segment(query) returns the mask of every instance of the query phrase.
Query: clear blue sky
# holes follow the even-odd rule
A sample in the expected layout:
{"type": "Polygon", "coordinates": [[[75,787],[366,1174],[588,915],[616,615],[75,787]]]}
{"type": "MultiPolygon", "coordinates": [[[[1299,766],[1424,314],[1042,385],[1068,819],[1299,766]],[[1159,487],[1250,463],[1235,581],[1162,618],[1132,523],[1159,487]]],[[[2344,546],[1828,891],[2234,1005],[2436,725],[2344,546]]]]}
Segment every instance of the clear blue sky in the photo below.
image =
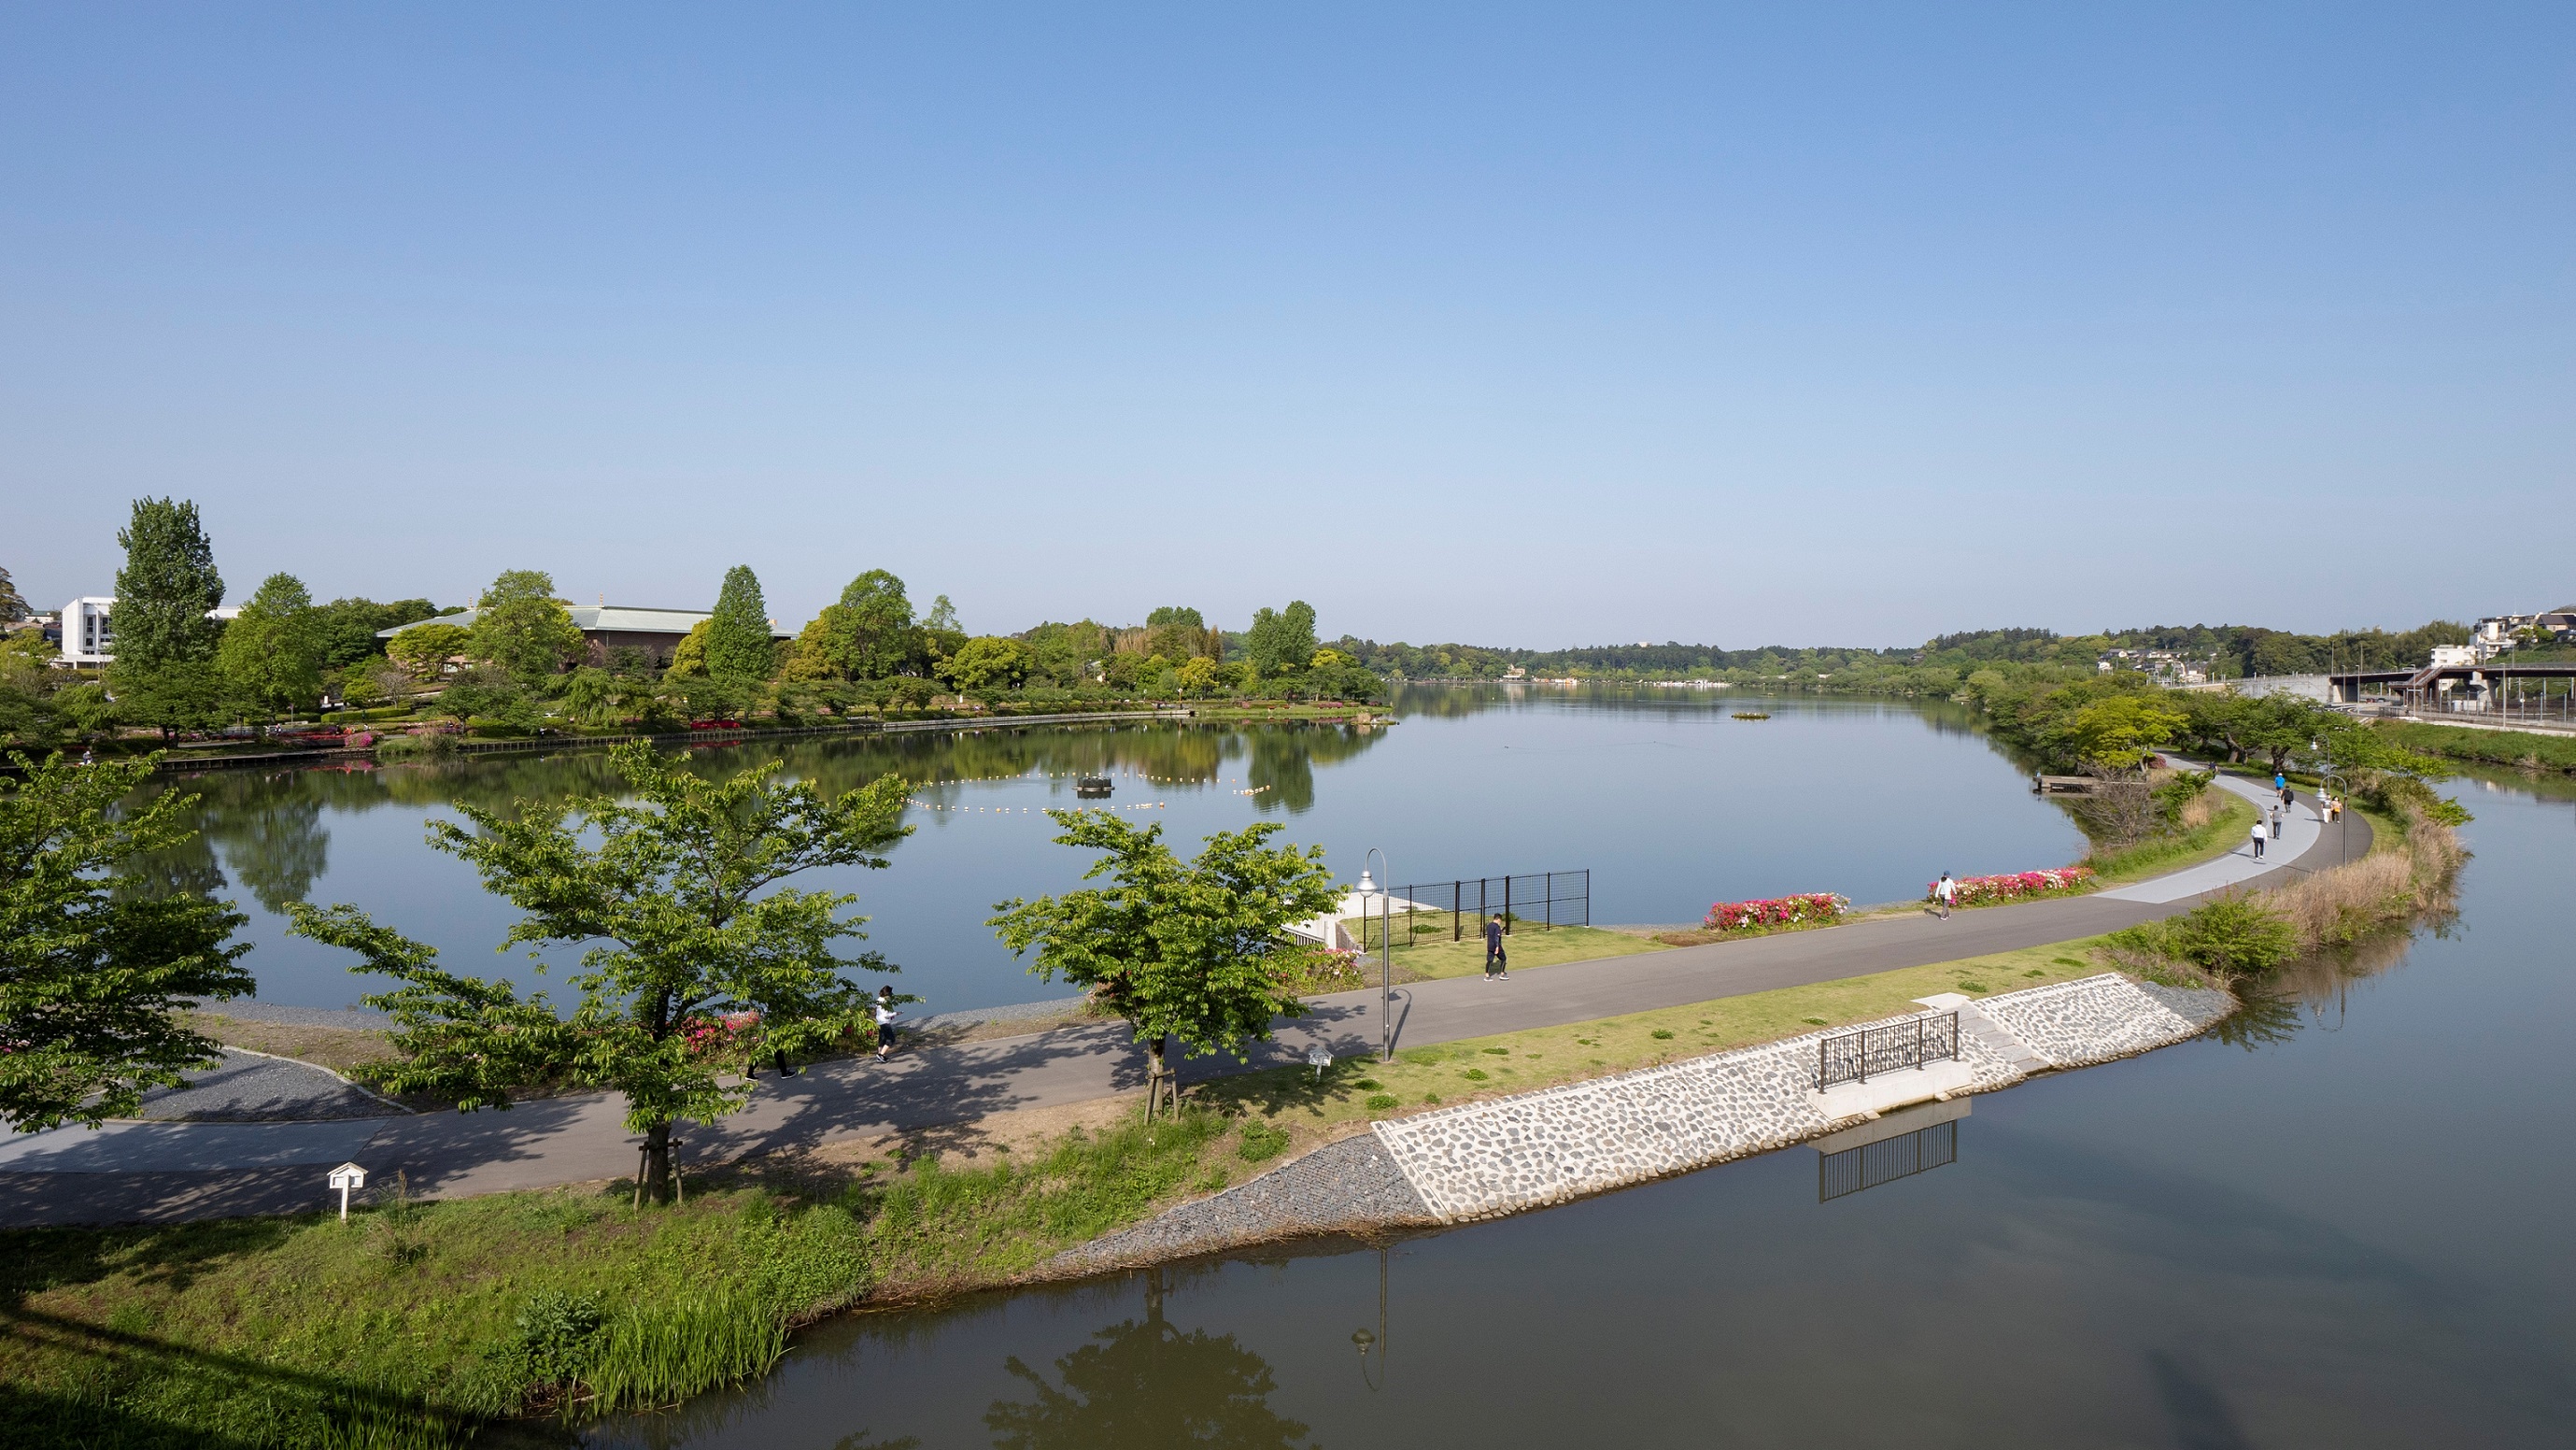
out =
{"type": "Polygon", "coordinates": [[[861,569],[890,567],[986,631],[1191,602],[1223,622],[1303,596],[1326,632],[1544,646],[1643,639],[1891,643],[1979,625],[2240,621],[2319,630],[2575,600],[2576,7],[2015,6],[1169,6],[8,6],[0,18],[0,558],[38,607],[110,587],[127,501],[147,491],[199,500],[236,599],[278,569],[329,595],[466,597],[501,567],[545,567],[574,598],[705,607],[729,564],[752,564],[782,620],[802,620],[861,569]]]}

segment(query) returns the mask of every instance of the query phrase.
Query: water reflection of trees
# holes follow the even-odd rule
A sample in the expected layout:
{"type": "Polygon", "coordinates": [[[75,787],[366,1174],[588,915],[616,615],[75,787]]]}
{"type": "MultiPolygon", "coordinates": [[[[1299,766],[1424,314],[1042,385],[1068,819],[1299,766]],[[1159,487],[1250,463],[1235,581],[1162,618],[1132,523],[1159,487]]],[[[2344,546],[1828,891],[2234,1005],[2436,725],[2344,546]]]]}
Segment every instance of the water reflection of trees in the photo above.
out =
{"type": "Polygon", "coordinates": [[[1220,1447],[1224,1450],[1291,1450],[1307,1443],[1308,1427],[1275,1413],[1266,1402],[1277,1386],[1267,1360],[1243,1347],[1233,1336],[1179,1331],[1164,1318],[1161,1280],[1155,1275],[1148,1290],[1145,1315],[1095,1331],[1094,1340],[1055,1360],[1056,1383],[1014,1356],[1005,1361],[1008,1372],[1026,1383],[1035,1397],[1026,1403],[997,1399],[984,1415],[997,1450],[1157,1450],[1161,1447],[1220,1447]]]}
{"type": "Polygon", "coordinates": [[[2406,959],[2420,929],[2446,935],[2455,918],[2446,912],[2419,926],[2379,932],[2346,947],[2314,953],[2283,965],[2259,986],[2240,990],[2241,1008],[2217,1025],[2219,1039],[2252,1050],[2288,1041],[2306,1024],[2339,1027],[2347,1009],[2352,986],[2383,974],[2406,959]]]}

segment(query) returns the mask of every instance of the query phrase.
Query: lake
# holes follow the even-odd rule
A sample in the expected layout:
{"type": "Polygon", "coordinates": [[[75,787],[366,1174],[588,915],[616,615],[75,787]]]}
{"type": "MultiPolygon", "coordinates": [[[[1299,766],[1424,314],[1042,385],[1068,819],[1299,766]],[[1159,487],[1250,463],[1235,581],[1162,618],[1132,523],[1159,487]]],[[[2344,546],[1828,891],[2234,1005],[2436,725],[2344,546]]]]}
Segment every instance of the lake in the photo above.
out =
{"type": "MultiPolygon", "coordinates": [[[[1728,692],[1497,687],[1403,690],[1393,726],[1135,724],[785,741],[698,749],[699,768],[717,772],[768,761],[835,791],[896,771],[913,785],[912,835],[891,851],[889,869],[812,872],[797,885],[858,892],[871,937],[930,1013],[1066,996],[1029,975],[984,925],[997,901],[1073,889],[1088,858],[1054,843],[1046,808],[1076,806],[1074,776],[1105,773],[1116,783],[1108,806],[1160,824],[1186,851],[1210,833],[1273,820],[1290,842],[1324,845],[1341,880],[1355,883],[1370,847],[1384,851],[1394,884],[1588,869],[1594,923],[1695,923],[1713,901],[1831,890],[1865,903],[1914,897],[1944,869],[1963,875],[2061,865],[2082,854],[2083,837],[1953,705],[1827,699],[1750,701],[1728,692]]],[[[497,808],[614,788],[604,753],[574,751],[366,770],[211,771],[179,783],[199,795],[203,841],[149,869],[232,896],[251,917],[249,965],[263,1001],[342,1007],[375,984],[350,973],[345,955],[283,934],[288,902],[353,903],[441,950],[451,969],[537,982],[525,957],[492,954],[515,915],[464,864],[423,846],[425,824],[462,802],[497,808]]]]}
{"type": "MultiPolygon", "coordinates": [[[[891,1446],[1141,1450],[1163,1446],[1764,1445],[2343,1447],[2567,1443],[2576,1404],[2576,1253],[2568,1235],[2576,1000],[2564,899],[2576,830],[2576,786],[2489,774],[2450,787],[2477,812],[2456,921],[2301,970],[2272,1010],[2222,1036],[1976,1098],[1944,1147],[1858,1193],[1803,1146],[1535,1214],[1404,1239],[1384,1251],[1333,1241],[1051,1289],[981,1295],[935,1310],[853,1316],[806,1333],[776,1374],[750,1389],[598,1427],[597,1446],[850,1450],[891,1446]]],[[[1650,917],[1712,889],[1783,890],[1831,867],[1855,894],[1905,888],[1914,852],[1968,849],[1901,824],[1919,804],[1848,823],[1851,855],[1809,824],[1851,774],[1937,794],[1953,776],[1985,782],[1984,849],[2040,852],[2047,822],[2022,823],[2012,773],[1983,766],[1935,717],[1818,705],[1737,734],[1701,709],[1528,703],[1465,715],[1362,751],[1369,774],[1318,766],[1316,811],[1430,852],[1460,841],[1339,798],[1447,778],[1475,803],[1451,807],[1489,825],[1520,817],[1480,802],[1549,798],[1578,849],[1609,853],[1628,813],[1654,845],[1619,853],[1623,911],[1650,917]],[[1639,796],[1645,757],[1686,786],[1639,796]],[[1652,869],[1657,851],[1689,851],[1705,870],[1652,869]],[[1878,772],[1866,760],[1909,762],[1931,781],[1878,772]],[[1424,741],[1445,741],[1478,766],[1446,765],[1424,741]],[[1772,839],[1794,864],[1758,865],[1772,839]]]]}

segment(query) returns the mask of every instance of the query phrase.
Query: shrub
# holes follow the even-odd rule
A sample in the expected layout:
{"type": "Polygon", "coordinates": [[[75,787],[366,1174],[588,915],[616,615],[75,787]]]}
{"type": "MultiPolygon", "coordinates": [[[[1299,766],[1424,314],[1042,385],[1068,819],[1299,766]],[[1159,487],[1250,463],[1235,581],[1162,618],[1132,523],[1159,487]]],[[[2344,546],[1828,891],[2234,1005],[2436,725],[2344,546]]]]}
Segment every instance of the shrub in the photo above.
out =
{"type": "Polygon", "coordinates": [[[1775,927],[1824,923],[1837,920],[1849,910],[1849,899],[1838,894],[1812,893],[1777,898],[1713,904],[1704,918],[1704,929],[1712,932],[1751,931],[1775,927]]]}
{"type": "Polygon", "coordinates": [[[2300,946],[2298,929],[2289,919],[2256,898],[2239,892],[2220,896],[2168,924],[2167,937],[2180,956],[2223,980],[2267,972],[2296,954],[2300,946]]]}
{"type": "Polygon", "coordinates": [[[1365,1102],[1365,1107],[1372,1111],[1383,1111],[1393,1109],[1399,1105],[1400,1099],[1390,1094],[1380,1093],[1371,1095],[1365,1102]]]}
{"type": "MultiPolygon", "coordinates": [[[[2093,881],[2096,872],[2083,865],[2055,869],[1954,879],[1957,903],[1963,907],[2077,892],[2087,888],[2093,881]]],[[[1938,900],[1937,883],[1928,883],[1925,901],[1938,900]]]]}

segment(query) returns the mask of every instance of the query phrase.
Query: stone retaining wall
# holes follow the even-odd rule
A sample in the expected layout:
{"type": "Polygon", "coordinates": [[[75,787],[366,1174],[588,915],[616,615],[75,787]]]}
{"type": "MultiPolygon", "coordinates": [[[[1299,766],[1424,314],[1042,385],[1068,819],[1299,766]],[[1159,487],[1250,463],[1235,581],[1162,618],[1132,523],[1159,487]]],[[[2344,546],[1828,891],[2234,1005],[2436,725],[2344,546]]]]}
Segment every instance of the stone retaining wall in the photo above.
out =
{"type": "MultiPolygon", "coordinates": [[[[1332,1144],[1256,1179],[1059,1256],[1037,1271],[1040,1277],[1068,1276],[1162,1261],[1305,1234],[1380,1230],[1463,1222],[1537,1208],[1806,1141],[1859,1120],[1830,1116],[1813,1090],[1818,1040],[1856,1029],[1846,1026],[1773,1043],[1373,1124],[1371,1133],[1332,1144]]],[[[2109,974],[1994,996],[1961,1006],[1963,1029],[1960,1042],[1973,1093],[2011,1086],[2037,1070],[2084,1066],[2150,1050],[2195,1036],[2234,1007],[2224,991],[2162,988],[2109,974]]]]}
{"type": "MultiPolygon", "coordinates": [[[[1539,1207],[1804,1141],[1839,1126],[1812,1092],[1818,1039],[1854,1030],[1848,1027],[1522,1095],[1379,1122],[1373,1129],[1424,1203],[1444,1222],[1466,1221],[1539,1207]]],[[[2138,1053],[2193,1036],[2228,1009],[2226,994],[2146,988],[2114,973],[1979,1000],[1960,1010],[1980,1014],[2053,1067],[2072,1067],[2138,1053]]],[[[1972,1034],[1962,1033],[1961,1050],[1977,1092],[2022,1081],[2027,1071],[1972,1034]]]]}

